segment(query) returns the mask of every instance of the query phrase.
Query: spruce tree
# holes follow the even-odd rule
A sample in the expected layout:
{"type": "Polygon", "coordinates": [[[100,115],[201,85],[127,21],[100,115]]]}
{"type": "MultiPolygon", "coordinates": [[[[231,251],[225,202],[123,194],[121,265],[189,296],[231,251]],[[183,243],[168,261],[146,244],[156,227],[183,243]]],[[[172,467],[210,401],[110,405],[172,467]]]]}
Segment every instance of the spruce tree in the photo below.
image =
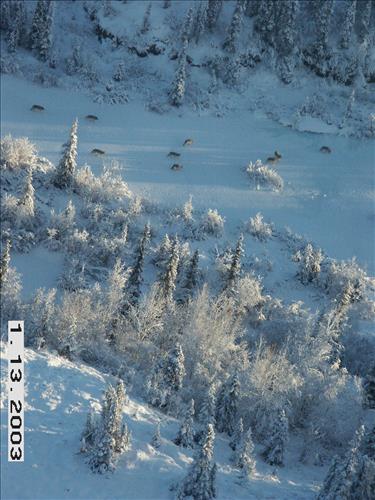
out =
{"type": "Polygon", "coordinates": [[[274,47],[275,43],[276,27],[276,11],[277,5],[275,0],[260,0],[258,8],[257,16],[255,20],[254,26],[255,30],[259,33],[261,41],[266,46],[274,47]]]}
{"type": "Polygon", "coordinates": [[[250,427],[246,433],[244,434],[242,439],[236,450],[236,457],[235,464],[240,470],[240,477],[243,479],[249,479],[254,471],[256,463],[254,456],[254,444],[252,438],[252,432],[250,427]]]}
{"type": "Polygon", "coordinates": [[[147,223],[144,228],[144,230],[140,240],[137,252],[136,261],[134,265],[130,275],[128,284],[129,288],[129,300],[132,305],[136,304],[141,294],[140,288],[143,280],[143,277],[142,279],[144,261],[147,248],[150,239],[151,233],[150,223],[147,223]]]}
{"type": "Polygon", "coordinates": [[[207,28],[211,31],[213,31],[217,24],[218,19],[223,5],[223,0],[208,0],[208,2],[206,12],[206,18],[207,28]]]}
{"type": "Polygon", "coordinates": [[[242,417],[241,417],[238,422],[237,426],[236,426],[232,437],[229,443],[229,445],[234,452],[238,448],[241,443],[243,436],[244,430],[243,425],[243,421],[242,417]]]}
{"type": "Polygon", "coordinates": [[[122,63],[121,61],[118,65],[113,77],[114,80],[118,82],[121,82],[125,80],[125,69],[123,61],[122,63]]]}
{"type": "Polygon", "coordinates": [[[7,32],[10,26],[11,18],[11,4],[14,3],[10,0],[3,0],[0,4],[0,29],[6,32],[7,32]]]}
{"type": "Polygon", "coordinates": [[[284,457],[285,449],[288,438],[288,420],[285,413],[285,410],[282,409],[277,411],[274,417],[270,431],[270,435],[263,454],[265,460],[268,464],[276,466],[284,466],[284,457]]]}
{"type": "Polygon", "coordinates": [[[168,304],[173,304],[173,295],[176,287],[176,283],[179,261],[179,253],[180,249],[179,242],[177,237],[175,237],[173,242],[169,259],[167,264],[165,273],[161,281],[161,287],[162,293],[165,299],[168,304]]]}
{"type": "Polygon", "coordinates": [[[158,449],[161,445],[160,425],[160,422],[159,421],[156,427],[155,432],[153,436],[151,441],[151,445],[156,449],[158,449]]]}
{"type": "Polygon", "coordinates": [[[171,0],[164,0],[163,7],[165,9],[169,8],[171,5],[171,0]]]}
{"type": "Polygon", "coordinates": [[[97,424],[95,420],[94,414],[92,410],[90,410],[87,417],[84,429],[81,435],[81,452],[83,453],[87,452],[89,448],[93,446],[95,439],[95,434],[97,430],[97,424]]]}
{"type": "Polygon", "coordinates": [[[356,8],[357,0],[346,0],[344,10],[344,18],[343,23],[341,29],[340,44],[341,48],[345,49],[349,48],[350,43],[354,27],[355,21],[356,8]]]}
{"type": "Polygon", "coordinates": [[[367,375],[365,376],[364,381],[364,389],[367,407],[370,408],[375,409],[375,362],[374,364],[367,375]]]}
{"type": "Polygon", "coordinates": [[[225,287],[230,293],[234,293],[236,288],[237,283],[240,277],[241,271],[241,259],[244,253],[243,242],[243,234],[241,234],[237,242],[235,251],[232,257],[231,265],[228,274],[227,282],[225,287]]]}
{"type": "Polygon", "coordinates": [[[189,407],[186,413],[183,421],[181,425],[176,438],[174,442],[176,445],[180,446],[193,448],[194,444],[194,416],[195,412],[194,405],[194,400],[192,399],[189,407]]]}
{"type": "Polygon", "coordinates": [[[202,1],[201,1],[196,11],[194,23],[193,31],[195,42],[197,45],[206,27],[206,12],[207,14],[206,6],[206,2],[202,1]]]}
{"type": "Polygon", "coordinates": [[[7,22],[8,23],[7,44],[9,53],[14,53],[19,45],[20,41],[21,30],[23,19],[21,19],[21,14],[23,2],[16,0],[10,4],[10,15],[7,22]]]}
{"type": "Polygon", "coordinates": [[[361,44],[367,39],[370,32],[372,4],[372,0],[362,0],[364,1],[358,2],[356,14],[356,25],[359,43],[361,44]]]}
{"type": "Polygon", "coordinates": [[[34,193],[35,191],[32,184],[32,169],[30,168],[27,175],[23,194],[19,201],[19,205],[23,208],[24,215],[28,217],[34,217],[35,211],[35,197],[34,193]]]}
{"type": "Polygon", "coordinates": [[[77,134],[78,124],[77,118],[73,123],[71,128],[69,141],[63,145],[63,155],[61,160],[57,168],[56,174],[54,179],[54,183],[56,187],[61,188],[71,187],[73,184],[74,178],[77,162],[77,148],[78,138],[77,134]]]}
{"type": "Polygon", "coordinates": [[[216,497],[215,485],[216,473],[216,465],[213,460],[213,453],[215,434],[212,424],[208,424],[206,429],[204,438],[202,444],[195,457],[192,465],[186,477],[183,481],[178,491],[177,498],[180,500],[190,497],[194,500],[210,500],[216,497]]]}
{"type": "Polygon", "coordinates": [[[324,72],[325,65],[324,62],[328,55],[328,38],[333,10],[333,0],[316,0],[315,5],[315,10],[314,14],[316,39],[315,43],[313,56],[315,60],[316,65],[321,68],[321,71],[324,72]]]}
{"type": "Polygon", "coordinates": [[[186,277],[184,285],[185,295],[185,300],[189,298],[192,294],[197,285],[198,281],[199,267],[198,268],[199,260],[199,252],[200,251],[196,250],[191,258],[188,269],[186,273],[186,277]]]}
{"type": "Polygon", "coordinates": [[[30,35],[30,45],[37,55],[42,61],[46,61],[48,58],[52,44],[52,31],[54,2],[51,0],[38,0],[34,13],[30,35]]]}
{"type": "Polygon", "coordinates": [[[183,25],[181,34],[181,38],[182,44],[186,44],[190,41],[192,37],[193,19],[193,15],[194,11],[192,7],[190,7],[187,12],[183,25]]]}
{"type": "Polygon", "coordinates": [[[7,278],[10,266],[10,255],[11,243],[9,239],[7,239],[1,256],[0,269],[0,288],[2,287],[4,283],[7,278]]]}
{"type": "Polygon", "coordinates": [[[180,52],[178,60],[178,65],[172,85],[169,95],[170,103],[174,106],[178,107],[182,105],[184,98],[185,94],[186,80],[186,53],[187,45],[188,44],[184,43],[180,52]]]}
{"type": "Polygon", "coordinates": [[[284,83],[290,83],[292,80],[294,71],[296,54],[296,21],[298,12],[299,4],[297,0],[285,0],[280,7],[279,19],[277,25],[278,27],[277,32],[278,72],[281,79],[284,83]]]}
{"type": "Polygon", "coordinates": [[[251,17],[257,16],[259,7],[260,0],[247,0],[247,2],[245,8],[245,15],[251,17]]]}
{"type": "Polygon", "coordinates": [[[230,436],[232,436],[235,430],[238,416],[238,406],[240,387],[238,377],[234,374],[225,385],[224,384],[218,396],[216,411],[216,427],[219,432],[225,432],[230,436]]]}
{"type": "Polygon", "coordinates": [[[150,29],[150,18],[152,6],[152,3],[150,2],[147,7],[144,16],[141,31],[142,34],[146,34],[150,29]]]}
{"type": "Polygon", "coordinates": [[[244,7],[243,0],[237,0],[236,6],[232,18],[231,22],[228,29],[226,38],[222,47],[227,51],[232,53],[236,52],[238,40],[240,35],[241,29],[243,23],[244,11],[244,7]]]}
{"type": "Polygon", "coordinates": [[[201,423],[205,426],[209,423],[215,425],[216,403],[216,391],[214,385],[210,384],[207,389],[206,395],[201,408],[199,415],[199,419],[201,423]]]}

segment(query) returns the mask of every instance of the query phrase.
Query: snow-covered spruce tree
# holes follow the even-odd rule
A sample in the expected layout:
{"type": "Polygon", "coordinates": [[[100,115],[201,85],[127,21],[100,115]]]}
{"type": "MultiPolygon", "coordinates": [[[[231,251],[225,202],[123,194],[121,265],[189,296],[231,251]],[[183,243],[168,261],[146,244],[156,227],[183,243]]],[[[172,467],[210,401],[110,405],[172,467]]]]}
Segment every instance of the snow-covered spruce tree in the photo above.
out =
{"type": "Polygon", "coordinates": [[[255,18],[254,27],[259,34],[261,40],[265,46],[274,47],[275,43],[276,33],[276,13],[277,3],[273,0],[260,0],[258,8],[257,17],[255,18]]]}
{"type": "Polygon", "coordinates": [[[185,94],[186,80],[186,53],[187,45],[188,44],[184,43],[180,52],[178,60],[178,65],[172,85],[169,94],[170,103],[174,106],[178,107],[182,105],[184,98],[185,94]]]}
{"type": "Polygon", "coordinates": [[[236,248],[233,254],[229,271],[226,283],[225,288],[229,293],[234,294],[236,290],[236,286],[240,277],[241,273],[241,259],[244,254],[243,241],[243,235],[241,233],[236,245],[236,248]]]}
{"type": "Polygon", "coordinates": [[[0,29],[6,32],[8,29],[10,25],[11,17],[11,4],[14,3],[10,0],[3,0],[0,4],[0,29]]]}
{"type": "Polygon", "coordinates": [[[225,432],[231,437],[235,431],[235,430],[238,419],[238,407],[240,392],[240,384],[237,375],[234,375],[223,385],[218,395],[216,410],[216,427],[219,432],[225,432]]]}
{"type": "Polygon", "coordinates": [[[181,346],[178,343],[164,358],[156,360],[150,377],[147,381],[146,385],[148,401],[151,405],[170,411],[174,411],[176,406],[176,402],[180,391],[182,387],[182,383],[185,375],[184,356],[181,346]]]}
{"type": "Polygon", "coordinates": [[[7,239],[3,251],[1,255],[0,268],[0,289],[1,289],[8,276],[8,274],[10,266],[10,255],[11,243],[9,239],[7,239]]]}
{"type": "Polygon", "coordinates": [[[328,40],[333,11],[333,0],[316,0],[313,5],[313,13],[315,29],[315,41],[311,47],[305,51],[305,61],[319,76],[326,76],[328,72],[328,64],[327,62],[330,56],[329,51],[328,40]]]}
{"type": "Polygon", "coordinates": [[[364,387],[366,402],[367,407],[375,409],[375,362],[374,364],[364,379],[364,387]]]}
{"type": "Polygon", "coordinates": [[[216,473],[216,465],[213,461],[213,453],[215,434],[214,429],[212,424],[208,424],[205,433],[205,435],[200,448],[196,454],[194,461],[187,475],[180,486],[177,495],[177,499],[180,500],[190,497],[194,500],[210,500],[216,497],[215,485],[216,473]]]}
{"type": "Polygon", "coordinates": [[[192,37],[193,33],[192,31],[193,27],[193,23],[194,17],[193,18],[194,11],[192,7],[190,7],[187,12],[186,15],[182,28],[181,34],[181,38],[182,44],[190,43],[189,42],[192,37]]]}
{"type": "Polygon", "coordinates": [[[277,22],[277,47],[278,59],[277,64],[279,76],[284,83],[289,83],[292,81],[296,60],[296,22],[299,6],[298,0],[284,0],[280,7],[279,18],[277,22]]]}
{"type": "Polygon", "coordinates": [[[165,273],[161,280],[161,290],[164,297],[166,301],[166,303],[171,304],[173,303],[173,297],[176,286],[176,282],[179,262],[179,258],[180,246],[177,236],[173,240],[170,256],[167,264],[165,273]]]}
{"type": "Polygon", "coordinates": [[[53,0],[38,0],[33,17],[30,38],[30,43],[31,47],[42,61],[47,61],[51,49],[52,43],[53,16],[54,4],[53,0]]]}
{"type": "Polygon", "coordinates": [[[350,444],[349,449],[344,458],[340,460],[336,455],[328,472],[317,500],[332,500],[340,498],[354,500],[370,500],[374,498],[375,490],[375,462],[367,455],[363,454],[361,447],[364,435],[364,427],[361,426],[350,444]]]}
{"type": "Polygon", "coordinates": [[[117,395],[117,391],[110,385],[105,392],[101,415],[101,419],[94,434],[94,440],[89,450],[90,454],[89,462],[91,469],[95,472],[103,473],[114,469],[119,455],[130,448],[131,442],[131,437],[126,425],[122,425],[122,415],[121,396],[119,400],[117,395]]]}
{"type": "Polygon", "coordinates": [[[168,9],[171,5],[171,0],[164,0],[163,7],[164,9],[168,9]]]}
{"type": "Polygon", "coordinates": [[[241,443],[243,436],[244,431],[243,424],[243,420],[241,416],[236,426],[233,434],[231,439],[229,443],[230,448],[234,451],[236,450],[241,443]]]}
{"type": "Polygon", "coordinates": [[[146,34],[150,29],[150,18],[152,6],[152,3],[150,2],[147,7],[144,16],[141,31],[139,31],[143,34],[146,34]]]}
{"type": "Polygon", "coordinates": [[[97,431],[97,423],[94,414],[92,410],[90,410],[87,416],[86,423],[81,435],[81,446],[80,453],[86,453],[94,444],[95,438],[95,434],[97,431]]]}
{"type": "Polygon", "coordinates": [[[344,18],[343,23],[341,28],[340,41],[340,47],[344,49],[350,48],[349,47],[352,36],[354,28],[356,11],[357,0],[346,0],[344,8],[344,18]]]}
{"type": "Polygon", "coordinates": [[[77,164],[77,148],[78,138],[77,134],[78,126],[78,121],[79,120],[75,119],[72,125],[68,142],[63,145],[63,155],[57,168],[56,173],[54,179],[54,185],[59,188],[64,189],[62,188],[72,187],[77,164]]]}
{"type": "Polygon", "coordinates": [[[27,344],[32,346],[36,349],[40,349],[47,345],[47,346],[51,346],[53,342],[54,331],[56,310],[56,289],[53,288],[46,291],[42,289],[38,289],[35,294],[31,303],[28,308],[28,331],[26,340],[27,344]]]}
{"type": "Polygon", "coordinates": [[[113,76],[113,79],[118,82],[121,82],[125,80],[125,67],[123,62],[120,62],[118,65],[116,70],[113,76]]]}
{"type": "Polygon", "coordinates": [[[176,438],[174,441],[174,443],[179,446],[194,448],[194,416],[195,412],[194,405],[194,400],[192,399],[190,403],[189,407],[186,412],[183,422],[182,422],[176,438]]]}
{"type": "Polygon", "coordinates": [[[368,431],[363,444],[363,452],[371,459],[375,461],[375,425],[373,425],[371,429],[368,431]]]}
{"type": "Polygon", "coordinates": [[[206,18],[207,28],[211,31],[213,31],[217,24],[218,19],[223,5],[223,0],[208,0],[206,12],[206,18]]]}
{"type": "Polygon", "coordinates": [[[253,17],[257,15],[259,7],[260,0],[248,0],[246,1],[245,10],[245,14],[246,16],[253,17]]]}
{"type": "Polygon", "coordinates": [[[263,453],[263,457],[268,464],[276,466],[284,466],[284,457],[285,449],[288,439],[288,420],[284,409],[276,411],[270,429],[270,434],[263,453]]]}
{"type": "Polygon", "coordinates": [[[205,426],[210,423],[215,425],[216,403],[216,391],[214,385],[210,384],[207,389],[206,394],[199,413],[199,421],[205,426]]]}
{"type": "Polygon", "coordinates": [[[185,292],[184,297],[184,301],[191,297],[197,285],[198,281],[199,269],[198,264],[199,266],[199,252],[200,251],[196,250],[191,258],[186,274],[185,282],[183,287],[185,292]]]}
{"type": "Polygon", "coordinates": [[[254,445],[252,437],[252,432],[250,427],[242,438],[241,442],[236,449],[235,454],[236,455],[235,464],[240,470],[240,477],[243,479],[249,479],[254,471],[256,463],[254,455],[254,445]]]}
{"type": "Polygon", "coordinates": [[[147,248],[151,235],[151,230],[150,225],[151,224],[147,223],[144,228],[142,236],[141,236],[137,252],[136,260],[130,275],[128,283],[128,294],[130,303],[134,305],[138,300],[141,293],[140,288],[142,283],[143,277],[142,279],[144,261],[147,248]]]}
{"type": "Polygon", "coordinates": [[[316,281],[319,276],[321,269],[321,264],[323,260],[323,256],[320,249],[314,249],[310,242],[305,247],[302,251],[299,251],[295,254],[294,259],[295,261],[299,262],[299,269],[297,274],[299,278],[303,284],[307,284],[316,281]]]}
{"type": "Polygon", "coordinates": [[[206,3],[205,1],[201,1],[196,11],[193,28],[193,35],[196,45],[199,41],[201,37],[205,31],[206,25],[206,14],[207,12],[206,7],[206,3]]]}
{"type": "Polygon", "coordinates": [[[7,22],[8,23],[7,34],[7,44],[9,53],[14,53],[20,44],[21,36],[21,30],[25,30],[25,24],[24,26],[25,18],[24,19],[25,8],[24,3],[19,0],[11,1],[10,8],[10,15],[7,22]]]}
{"type": "Polygon", "coordinates": [[[151,445],[156,449],[158,449],[161,445],[161,441],[160,426],[160,422],[158,422],[156,427],[155,432],[151,440],[151,445]]]}
{"type": "Polygon", "coordinates": [[[356,29],[358,36],[358,40],[361,45],[364,42],[368,36],[370,31],[370,27],[372,6],[372,0],[365,0],[357,3],[356,20],[356,29]]]}
{"type": "Polygon", "coordinates": [[[240,35],[241,29],[243,23],[244,11],[244,5],[243,0],[237,0],[236,6],[233,14],[232,19],[227,31],[227,35],[223,44],[223,48],[227,51],[232,53],[236,52],[238,40],[240,35]]]}
{"type": "Polygon", "coordinates": [[[32,184],[32,169],[29,169],[26,179],[23,193],[19,201],[19,205],[22,209],[22,216],[31,218],[35,216],[35,197],[34,193],[35,191],[32,184]]]}

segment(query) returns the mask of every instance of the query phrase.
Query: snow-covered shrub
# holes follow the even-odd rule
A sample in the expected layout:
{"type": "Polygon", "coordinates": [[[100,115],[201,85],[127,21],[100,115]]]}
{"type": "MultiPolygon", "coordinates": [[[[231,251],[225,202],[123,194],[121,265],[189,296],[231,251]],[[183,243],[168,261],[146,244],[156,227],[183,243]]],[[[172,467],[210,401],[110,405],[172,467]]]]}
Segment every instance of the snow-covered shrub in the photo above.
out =
{"type": "Polygon", "coordinates": [[[23,137],[15,139],[9,134],[0,140],[0,162],[1,168],[9,169],[26,168],[33,168],[37,161],[36,147],[27,138],[23,137]]]}
{"type": "Polygon", "coordinates": [[[240,314],[245,315],[246,320],[251,324],[255,325],[260,321],[264,319],[264,315],[262,309],[266,299],[262,295],[262,285],[258,278],[250,274],[247,274],[240,278],[237,285],[236,302],[237,310],[240,314]]]}
{"type": "Polygon", "coordinates": [[[209,209],[203,217],[201,222],[200,229],[203,234],[210,235],[217,237],[219,237],[223,234],[225,218],[219,214],[217,210],[209,209]]]}
{"type": "Polygon", "coordinates": [[[263,221],[263,217],[261,213],[257,213],[254,217],[250,218],[247,226],[249,231],[253,236],[261,241],[265,241],[269,239],[272,235],[273,231],[272,224],[267,223],[263,221]]]}
{"type": "Polygon", "coordinates": [[[299,263],[299,269],[297,274],[302,283],[306,284],[318,281],[321,270],[321,265],[324,258],[321,249],[314,249],[311,243],[308,243],[304,249],[300,251],[297,251],[293,258],[294,261],[299,263]]]}
{"type": "Polygon", "coordinates": [[[256,163],[250,162],[246,169],[246,171],[252,183],[256,185],[257,189],[261,187],[269,188],[280,191],[284,188],[284,182],[280,175],[273,169],[272,169],[267,166],[262,164],[261,160],[256,160],[256,163]]]}
{"type": "Polygon", "coordinates": [[[56,290],[54,288],[47,291],[43,289],[38,289],[35,294],[31,302],[28,306],[28,315],[27,344],[37,349],[43,348],[45,345],[49,346],[53,344],[55,310],[56,290]]]}
{"type": "Polygon", "coordinates": [[[354,257],[352,260],[339,262],[335,261],[331,262],[328,268],[322,283],[330,297],[341,297],[344,291],[350,283],[354,287],[355,293],[352,300],[359,300],[363,298],[366,286],[366,279],[367,277],[365,271],[359,266],[354,257]]]}
{"type": "Polygon", "coordinates": [[[127,184],[123,180],[120,174],[120,166],[118,162],[114,161],[110,165],[106,165],[101,176],[95,176],[89,166],[85,166],[84,168],[78,170],[75,177],[76,190],[89,201],[93,203],[106,202],[117,199],[130,198],[131,194],[127,184]]]}

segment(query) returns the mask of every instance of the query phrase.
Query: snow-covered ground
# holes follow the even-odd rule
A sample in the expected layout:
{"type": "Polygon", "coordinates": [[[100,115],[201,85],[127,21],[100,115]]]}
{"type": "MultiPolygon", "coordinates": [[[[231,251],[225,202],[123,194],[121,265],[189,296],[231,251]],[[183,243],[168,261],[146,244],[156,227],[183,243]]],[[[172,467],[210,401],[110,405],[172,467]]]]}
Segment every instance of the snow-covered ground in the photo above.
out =
{"type": "MultiPolygon", "coordinates": [[[[25,461],[21,463],[8,463],[3,457],[1,471],[1,497],[8,500],[77,499],[119,499],[160,500],[174,497],[169,487],[184,477],[191,462],[191,452],[172,444],[178,429],[178,421],[168,417],[132,398],[124,409],[124,419],[132,433],[133,449],[123,455],[115,472],[103,476],[91,473],[80,450],[79,442],[89,408],[100,411],[101,396],[108,382],[114,382],[111,378],[88,366],[80,363],[73,363],[53,354],[45,353],[39,354],[27,348],[25,352],[25,461]],[[159,421],[161,422],[161,447],[156,450],[149,444],[159,421]]],[[[267,499],[282,500],[314,498],[325,470],[321,467],[307,467],[300,464],[276,470],[259,459],[256,473],[249,483],[240,483],[237,472],[229,462],[230,450],[227,437],[219,435],[215,445],[215,459],[218,465],[217,490],[217,500],[244,499],[267,499]]],[[[6,396],[7,384],[7,359],[6,348],[2,344],[1,357],[1,456],[6,457],[7,435],[6,396]]],[[[292,462],[292,453],[286,460],[292,462]]]]}
{"type": "Polygon", "coordinates": [[[9,76],[3,76],[1,85],[2,133],[29,137],[37,146],[41,154],[54,162],[58,160],[62,145],[66,140],[71,123],[76,116],[79,120],[79,165],[90,164],[99,172],[103,160],[90,154],[93,147],[106,151],[106,160],[117,159],[124,165],[123,175],[133,191],[165,206],[172,207],[180,205],[192,194],[195,209],[217,208],[226,219],[226,235],[230,240],[238,234],[240,224],[259,211],[280,229],[287,225],[322,247],[331,258],[346,259],[356,256],[360,264],[366,268],[369,274],[374,274],[375,234],[375,151],[373,141],[341,137],[331,134],[299,132],[281,126],[259,114],[244,109],[221,118],[196,115],[185,110],[181,116],[175,111],[163,116],[147,111],[138,103],[113,106],[93,103],[83,95],[62,90],[42,88],[9,76]],[[283,157],[276,167],[286,184],[283,193],[256,191],[250,187],[244,168],[250,162],[259,158],[265,161],[277,148],[283,157]],[[169,169],[173,161],[166,156],[169,151],[179,151],[182,155],[178,161],[184,166],[182,171],[174,172],[169,169]],[[40,114],[29,111],[33,104],[41,104],[47,109],[40,114]],[[100,118],[96,123],[88,123],[84,117],[88,114],[95,114],[100,118]],[[191,147],[181,146],[187,137],[195,141],[191,147]],[[319,151],[325,145],[331,148],[332,154],[324,154],[319,151]]]}

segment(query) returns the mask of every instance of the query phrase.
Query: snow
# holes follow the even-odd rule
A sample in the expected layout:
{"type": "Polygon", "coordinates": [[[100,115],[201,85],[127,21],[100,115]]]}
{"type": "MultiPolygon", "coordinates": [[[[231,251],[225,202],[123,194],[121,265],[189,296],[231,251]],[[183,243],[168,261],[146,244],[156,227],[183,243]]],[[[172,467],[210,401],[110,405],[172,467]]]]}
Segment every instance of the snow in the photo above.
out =
{"type": "MultiPolygon", "coordinates": [[[[178,482],[186,475],[192,456],[191,450],[180,448],[172,443],[178,429],[178,422],[150,408],[132,397],[124,409],[124,419],[132,433],[133,449],[122,456],[114,473],[103,476],[92,473],[79,452],[79,441],[89,408],[100,411],[101,396],[108,382],[115,382],[111,378],[84,364],[66,361],[51,353],[34,351],[25,349],[25,462],[12,465],[3,459],[1,471],[1,498],[8,500],[15,499],[85,499],[122,498],[159,500],[173,497],[169,489],[172,484],[178,482]],[[159,421],[161,422],[161,447],[156,450],[149,444],[159,421]]],[[[266,465],[259,459],[255,476],[244,486],[237,478],[237,471],[228,463],[231,452],[228,439],[219,434],[215,443],[215,459],[218,464],[217,488],[218,500],[241,499],[270,499],[287,500],[294,498],[299,500],[313,498],[323,477],[325,469],[320,467],[291,466],[274,472],[274,468],[266,465]]],[[[5,393],[6,389],[7,357],[5,345],[1,344],[1,380],[2,394],[1,421],[1,454],[6,457],[7,436],[5,393]]]]}
{"type": "Polygon", "coordinates": [[[222,120],[212,116],[201,116],[187,111],[182,115],[173,111],[166,116],[149,112],[139,103],[113,106],[93,103],[84,95],[53,88],[41,88],[11,76],[2,76],[2,133],[28,137],[35,142],[41,154],[55,163],[60,158],[61,146],[66,140],[73,120],[77,115],[79,122],[78,160],[80,165],[89,163],[97,173],[101,169],[103,160],[90,154],[92,148],[97,147],[107,152],[105,161],[117,158],[123,165],[123,175],[133,191],[167,207],[181,205],[192,193],[194,208],[199,209],[216,208],[226,219],[226,237],[231,239],[238,234],[238,226],[259,211],[280,229],[287,225],[322,247],[329,256],[340,259],[355,257],[373,275],[375,246],[374,219],[375,215],[374,174],[375,157],[373,144],[369,141],[326,134],[302,133],[279,125],[260,114],[246,111],[227,114],[222,120]],[[250,187],[244,168],[248,163],[259,158],[265,161],[277,148],[283,156],[276,168],[284,180],[285,186],[283,193],[258,191],[250,187]],[[182,171],[174,172],[169,169],[173,162],[166,157],[169,151],[181,152],[182,171]],[[47,110],[37,115],[29,110],[35,102],[44,105],[47,110]],[[90,113],[99,116],[98,122],[88,123],[84,117],[90,113]],[[332,148],[332,154],[325,155],[319,151],[324,144],[332,148]],[[182,147],[184,140],[190,137],[195,141],[191,147],[182,147]]]}

